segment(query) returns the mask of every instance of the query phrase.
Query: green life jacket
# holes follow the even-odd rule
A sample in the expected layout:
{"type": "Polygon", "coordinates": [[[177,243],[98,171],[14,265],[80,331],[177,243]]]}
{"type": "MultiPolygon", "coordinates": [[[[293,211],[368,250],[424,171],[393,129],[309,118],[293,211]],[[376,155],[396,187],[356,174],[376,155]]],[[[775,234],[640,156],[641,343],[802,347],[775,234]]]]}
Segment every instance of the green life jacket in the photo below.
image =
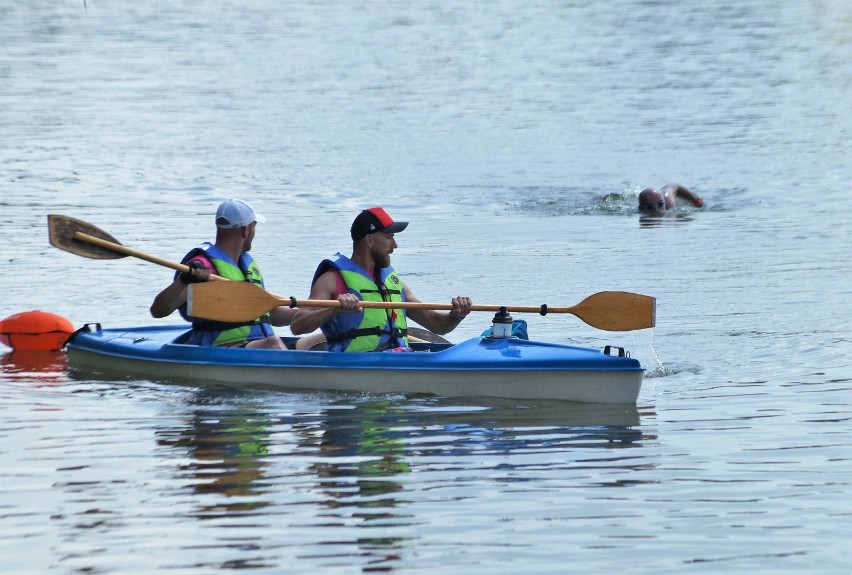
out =
{"type": "MultiPolygon", "coordinates": [[[[329,351],[345,351],[350,352],[377,351],[408,346],[406,313],[403,308],[395,309],[365,308],[358,312],[337,315],[320,327],[326,337],[329,351]]],[[[314,281],[328,269],[335,269],[340,275],[348,293],[355,294],[361,301],[379,301],[404,302],[403,282],[391,266],[378,270],[380,284],[357,264],[350,259],[338,253],[332,258],[322,261],[314,277],[314,281]]]]}
{"type": "MultiPolygon", "coordinates": [[[[250,322],[238,323],[218,322],[196,318],[186,315],[186,304],[179,308],[180,315],[192,323],[192,333],[188,344],[220,346],[266,338],[274,334],[268,313],[250,322]]],[[[190,251],[183,259],[182,264],[200,256],[214,266],[217,275],[236,281],[245,281],[264,287],[262,274],[259,267],[248,252],[243,253],[236,264],[224,251],[212,244],[206,243],[190,251]]]]}

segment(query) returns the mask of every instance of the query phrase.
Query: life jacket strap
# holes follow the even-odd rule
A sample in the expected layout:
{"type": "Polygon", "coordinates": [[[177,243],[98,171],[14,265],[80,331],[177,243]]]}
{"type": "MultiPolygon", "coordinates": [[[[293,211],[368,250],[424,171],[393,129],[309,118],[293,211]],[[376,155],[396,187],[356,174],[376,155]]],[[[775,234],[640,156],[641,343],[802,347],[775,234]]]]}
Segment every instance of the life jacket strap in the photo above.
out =
{"type": "Polygon", "coordinates": [[[369,336],[381,336],[386,334],[390,336],[390,341],[395,341],[407,336],[408,332],[407,328],[405,329],[400,329],[396,327],[389,331],[378,327],[371,327],[369,328],[362,328],[350,330],[327,339],[327,344],[334,344],[342,341],[353,340],[358,337],[369,336]]]}

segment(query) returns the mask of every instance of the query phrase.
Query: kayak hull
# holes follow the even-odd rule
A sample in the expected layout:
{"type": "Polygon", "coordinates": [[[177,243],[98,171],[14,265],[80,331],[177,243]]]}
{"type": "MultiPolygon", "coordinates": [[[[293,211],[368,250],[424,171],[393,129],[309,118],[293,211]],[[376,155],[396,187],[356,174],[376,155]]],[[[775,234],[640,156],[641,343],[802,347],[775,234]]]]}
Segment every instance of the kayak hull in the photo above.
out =
{"type": "Polygon", "coordinates": [[[134,377],[181,382],[209,383],[248,387],[271,387],[296,390],[344,391],[381,394],[394,393],[428,394],[449,397],[489,397],[536,400],[562,400],[591,403],[636,404],[644,371],[636,359],[614,356],[592,349],[511,338],[501,339],[478,337],[456,344],[412,344],[415,353],[394,352],[349,354],[318,351],[288,351],[203,347],[179,343],[186,337],[187,327],[183,325],[83,330],[67,343],[70,368],[120,377],[134,377]]]}

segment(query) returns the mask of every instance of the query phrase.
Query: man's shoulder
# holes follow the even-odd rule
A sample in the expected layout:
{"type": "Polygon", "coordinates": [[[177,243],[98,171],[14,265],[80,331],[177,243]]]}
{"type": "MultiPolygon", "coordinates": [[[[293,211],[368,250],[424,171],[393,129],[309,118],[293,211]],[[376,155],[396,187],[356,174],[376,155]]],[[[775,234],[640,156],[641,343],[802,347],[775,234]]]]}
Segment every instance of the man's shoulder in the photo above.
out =
{"type": "Polygon", "coordinates": [[[189,259],[186,263],[188,264],[194,261],[198,261],[208,269],[215,272],[215,266],[209,258],[203,253],[199,253],[189,259]]]}

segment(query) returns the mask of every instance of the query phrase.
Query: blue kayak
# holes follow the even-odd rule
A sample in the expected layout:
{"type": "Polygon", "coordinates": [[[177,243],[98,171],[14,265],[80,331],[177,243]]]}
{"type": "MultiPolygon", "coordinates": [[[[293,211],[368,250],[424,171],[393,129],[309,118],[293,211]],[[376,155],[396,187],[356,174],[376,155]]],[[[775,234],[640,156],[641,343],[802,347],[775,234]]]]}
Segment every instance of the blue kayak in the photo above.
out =
{"type": "Polygon", "coordinates": [[[154,380],[302,390],[335,390],[382,394],[389,393],[429,394],[448,397],[486,397],[560,400],[595,403],[635,404],[640,390],[644,369],[621,348],[592,349],[509,337],[476,337],[456,344],[440,343],[411,343],[412,352],[352,353],[205,347],[186,344],[189,331],[187,325],[137,327],[104,329],[98,324],[89,324],[75,334],[67,344],[69,364],[73,369],[120,377],[141,377],[154,380]]]}

